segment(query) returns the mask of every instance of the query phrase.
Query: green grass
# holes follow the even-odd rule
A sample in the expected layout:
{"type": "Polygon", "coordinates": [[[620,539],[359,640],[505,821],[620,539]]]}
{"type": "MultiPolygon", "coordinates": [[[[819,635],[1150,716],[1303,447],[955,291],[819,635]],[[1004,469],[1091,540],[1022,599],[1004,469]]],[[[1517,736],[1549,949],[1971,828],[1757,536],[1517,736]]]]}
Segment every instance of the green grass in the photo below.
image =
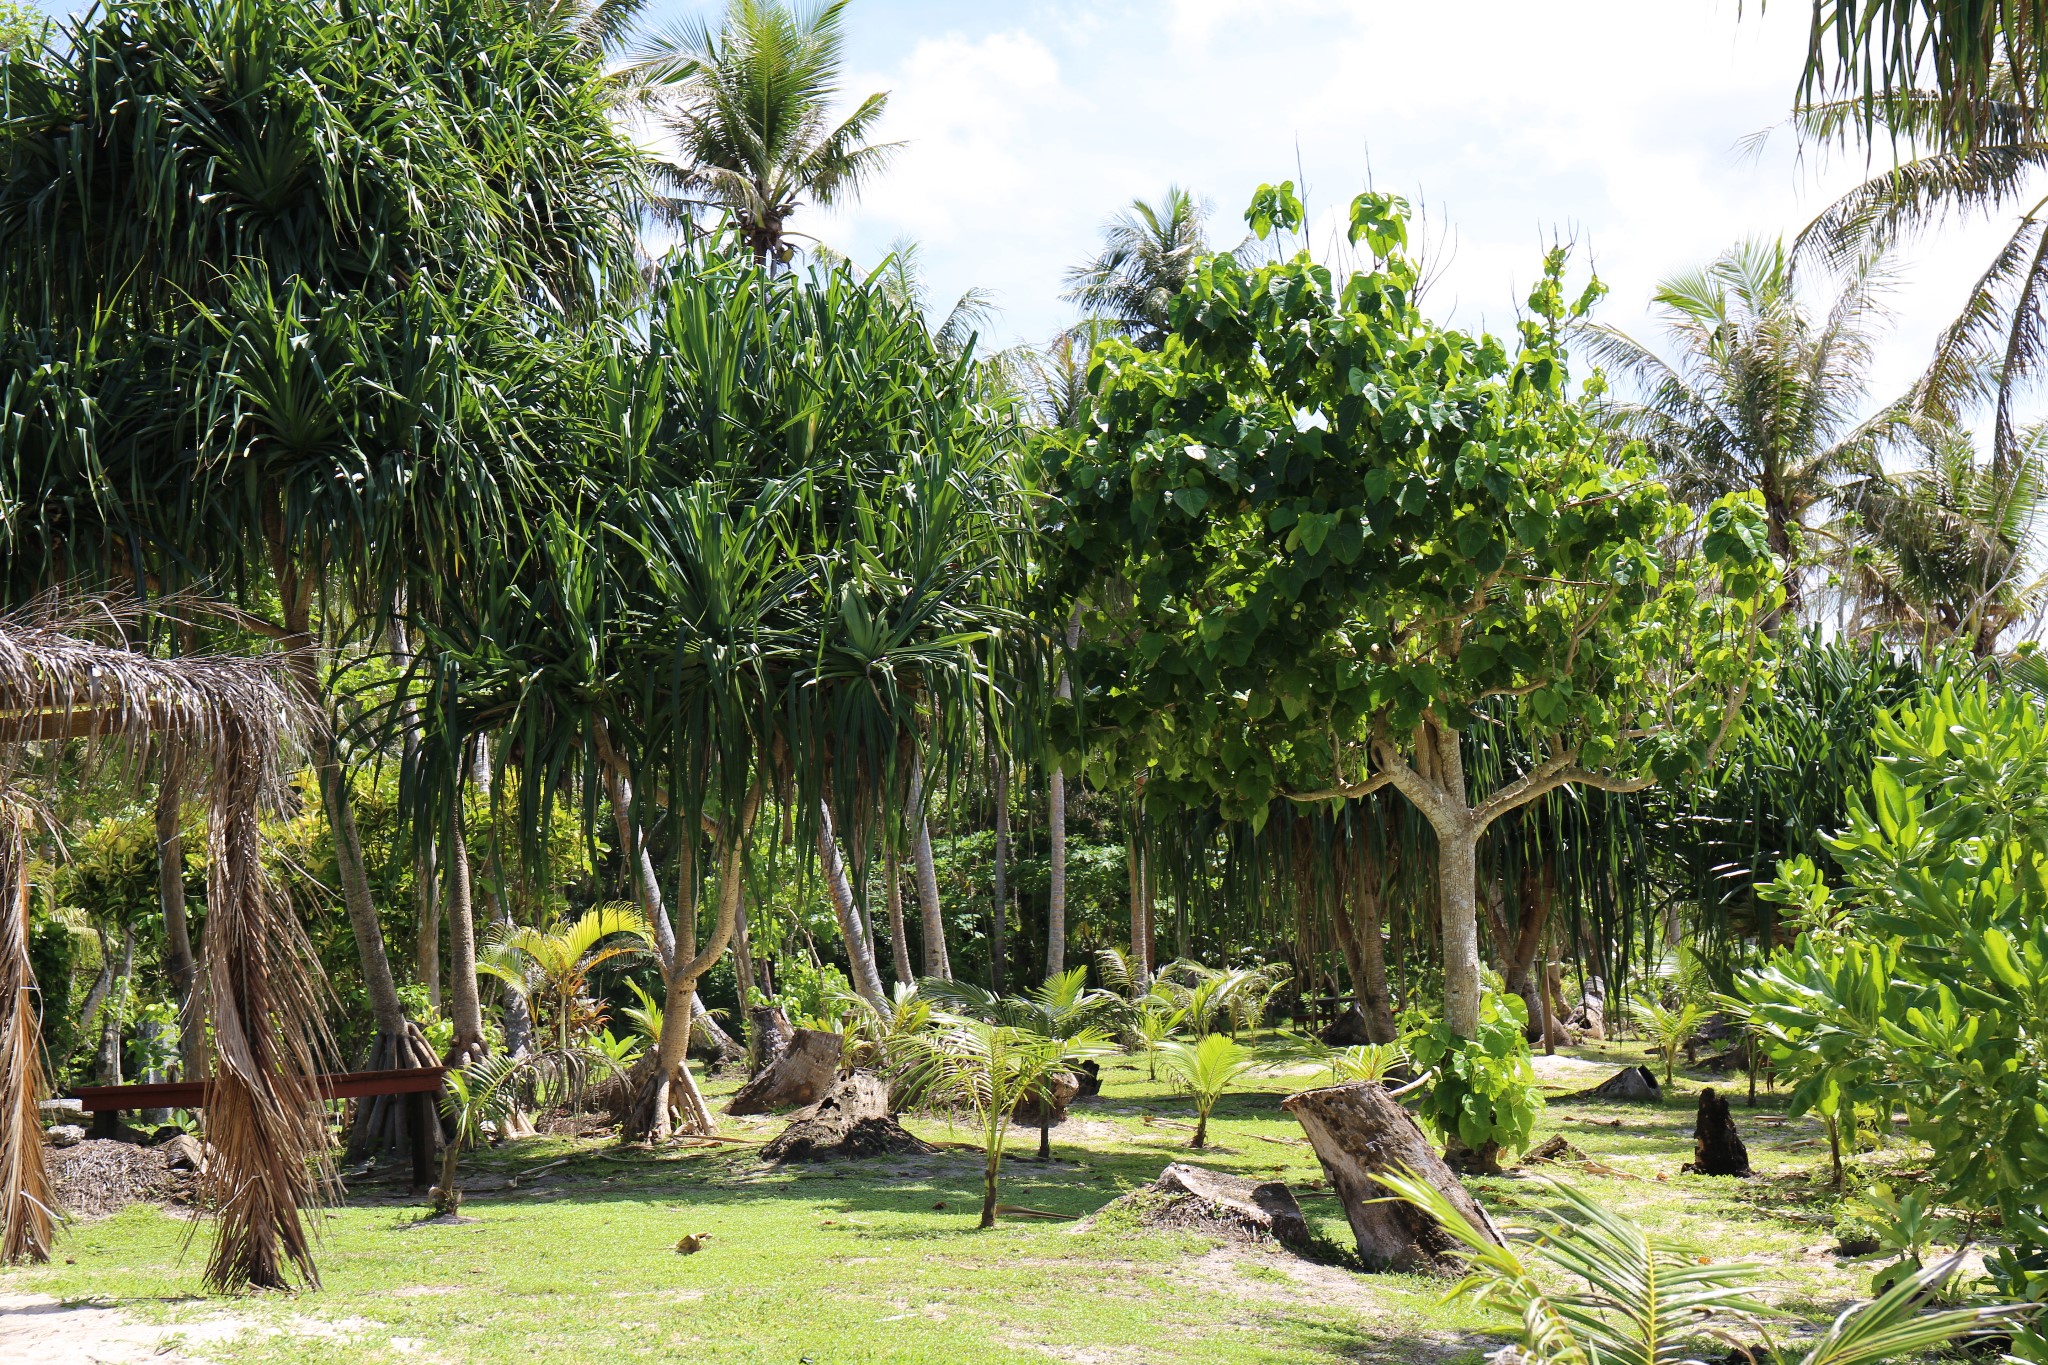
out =
{"type": "MultiPolygon", "coordinates": [[[[220,1362],[368,1362],[403,1359],[517,1363],[693,1359],[726,1362],[1162,1362],[1474,1361],[1501,1341],[1471,1309],[1440,1304],[1441,1283],[1351,1271],[1124,1225],[1017,1223],[978,1233],[979,1155],[942,1122],[911,1121],[923,1137],[951,1145],[939,1155],[769,1170],[747,1146],[625,1153],[598,1139],[540,1139],[476,1156],[466,1174],[508,1174],[567,1158],[516,1189],[470,1195],[464,1225],[417,1225],[422,1203],[364,1187],[322,1219],[320,1291],[223,1303],[197,1297],[205,1227],[148,1208],[68,1230],[56,1264],[0,1274],[0,1291],[99,1301],[189,1331],[195,1349],[220,1362]],[[704,1252],[678,1256],[678,1237],[711,1233],[704,1252]]],[[[1833,1202],[1816,1125],[1783,1122],[1772,1107],[1736,1108],[1761,1178],[1745,1183],[1677,1175],[1690,1150],[1691,1090],[1660,1108],[1552,1104],[1537,1137],[1559,1132],[1620,1176],[1568,1174],[1579,1186],[1662,1232],[1690,1235],[1706,1254],[1770,1263],[1794,1312],[1825,1318],[1856,1294],[1863,1272],[1826,1255],[1833,1202]]],[[[1292,1183],[1318,1232],[1346,1249],[1351,1241],[1335,1199],[1308,1186],[1320,1171],[1279,1099],[1321,1077],[1272,1078],[1223,1099],[1211,1121],[1211,1149],[1190,1155],[1188,1129],[1145,1123],[1145,1116],[1191,1124],[1190,1108],[1128,1060],[1105,1067],[1105,1092],[1054,1133],[1053,1163],[1014,1159],[1006,1168],[1004,1202],[1076,1216],[1090,1213],[1176,1159],[1292,1183]]],[[[1541,1191],[1525,1178],[1474,1181],[1481,1196],[1512,1227],[1518,1201],[1541,1191]]],[[[1600,1060],[1637,1060],[1638,1050],[1611,1049],[1600,1060]]]]}

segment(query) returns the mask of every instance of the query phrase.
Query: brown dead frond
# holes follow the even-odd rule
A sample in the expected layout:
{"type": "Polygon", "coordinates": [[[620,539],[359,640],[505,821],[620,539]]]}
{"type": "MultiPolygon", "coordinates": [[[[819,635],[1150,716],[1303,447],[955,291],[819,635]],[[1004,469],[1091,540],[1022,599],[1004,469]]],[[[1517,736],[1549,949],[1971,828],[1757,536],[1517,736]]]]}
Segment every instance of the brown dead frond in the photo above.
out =
{"type": "Polygon", "coordinates": [[[0,1201],[4,1201],[5,1218],[0,1218],[0,1264],[48,1260],[53,1227],[52,1197],[41,1136],[40,1106],[45,1090],[36,988],[28,953],[27,849],[18,810],[0,802],[0,1201]]]}
{"type": "MultiPolygon", "coordinates": [[[[309,1283],[318,1282],[301,1210],[328,1187],[322,1114],[315,1081],[327,1044],[316,960],[297,918],[264,873],[258,833],[261,813],[276,807],[298,737],[318,721],[280,655],[249,657],[208,654],[156,657],[132,645],[171,611],[203,612],[204,603],[138,604],[46,598],[0,621],[0,755],[39,740],[84,740],[88,746],[168,746],[209,766],[209,892],[204,984],[214,1053],[206,1132],[217,1153],[205,1176],[219,1211],[219,1234],[205,1274],[210,1288],[284,1287],[290,1265],[309,1283]]],[[[0,1188],[8,1197],[0,1250],[35,1256],[48,1246],[47,1184],[40,1173],[40,1065],[22,910],[0,941],[0,1004],[10,1003],[0,1038],[0,1188]]],[[[8,799],[13,766],[0,759],[0,804],[8,799]]],[[[0,893],[18,886],[20,871],[0,866],[0,893]]],[[[9,829],[20,859],[21,824],[16,818],[9,829]]]]}

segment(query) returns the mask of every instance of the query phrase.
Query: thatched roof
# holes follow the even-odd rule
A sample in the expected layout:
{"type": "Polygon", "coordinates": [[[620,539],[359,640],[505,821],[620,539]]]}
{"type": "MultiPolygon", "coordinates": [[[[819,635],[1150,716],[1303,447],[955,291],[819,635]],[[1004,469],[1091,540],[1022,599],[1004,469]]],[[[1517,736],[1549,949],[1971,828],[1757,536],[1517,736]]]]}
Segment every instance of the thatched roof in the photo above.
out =
{"type": "Polygon", "coordinates": [[[144,623],[165,618],[166,610],[128,603],[95,601],[60,605],[49,601],[0,619],[0,745],[42,740],[134,738],[208,751],[228,739],[257,745],[273,765],[285,761],[287,737],[303,731],[312,712],[287,673],[284,655],[244,656],[210,654],[158,657],[130,647],[144,623]]]}
{"type": "MultiPolygon", "coordinates": [[[[278,792],[298,735],[321,721],[282,654],[241,658],[208,653],[163,658],[129,647],[144,626],[164,623],[166,608],[92,602],[61,606],[52,599],[0,621],[0,754],[41,739],[168,745],[204,758],[209,770],[207,941],[200,984],[212,1053],[207,1133],[218,1154],[207,1176],[221,1226],[205,1277],[214,1288],[284,1287],[292,1263],[308,1283],[317,1281],[303,1209],[325,1180],[325,1132],[314,1079],[326,1039],[319,1008],[318,964],[301,926],[270,884],[261,859],[259,809],[278,792]]],[[[49,1187],[37,1117],[42,1090],[35,981],[29,955],[24,805],[14,796],[9,762],[0,757],[0,1260],[47,1259],[52,1229],[49,1187]]]]}

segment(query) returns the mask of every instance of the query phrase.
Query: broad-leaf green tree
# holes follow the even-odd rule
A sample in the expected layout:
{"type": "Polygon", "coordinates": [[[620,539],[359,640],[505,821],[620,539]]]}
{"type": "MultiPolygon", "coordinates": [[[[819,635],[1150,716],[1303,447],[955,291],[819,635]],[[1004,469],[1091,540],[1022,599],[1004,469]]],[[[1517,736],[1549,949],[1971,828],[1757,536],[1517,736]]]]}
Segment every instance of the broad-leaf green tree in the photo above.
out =
{"type": "MultiPolygon", "coordinates": [[[[1454,1033],[1470,1040],[1479,1028],[1477,841],[1502,816],[1566,784],[1632,791],[1703,761],[1732,726],[1764,645],[1762,622],[1783,592],[1755,501],[1731,497],[1708,510],[1697,555],[1666,553],[1694,518],[1662,488],[1639,447],[1615,453],[1586,401],[1569,389],[1559,334],[1598,292],[1569,305],[1562,296],[1563,253],[1552,254],[1517,347],[1436,326],[1414,306],[1418,269],[1405,253],[1405,205],[1370,193],[1354,202],[1351,235],[1370,250],[1373,267],[1341,282],[1305,254],[1259,266],[1211,256],[1172,303],[1170,332],[1157,352],[1110,340],[1095,354],[1093,414],[1083,430],[1040,437],[1058,507],[1045,536],[1055,613],[1086,603],[1069,742],[1074,763],[1105,786],[1145,776],[1148,801],[1219,808],[1225,817],[1264,822],[1272,799],[1330,802],[1395,786],[1437,833],[1447,1013],[1454,1033]],[[1537,760],[1481,790],[1468,783],[1463,733],[1493,699],[1506,699],[1537,760]]],[[[1288,188],[1262,190],[1253,219],[1298,221],[1299,206],[1288,188]]]]}

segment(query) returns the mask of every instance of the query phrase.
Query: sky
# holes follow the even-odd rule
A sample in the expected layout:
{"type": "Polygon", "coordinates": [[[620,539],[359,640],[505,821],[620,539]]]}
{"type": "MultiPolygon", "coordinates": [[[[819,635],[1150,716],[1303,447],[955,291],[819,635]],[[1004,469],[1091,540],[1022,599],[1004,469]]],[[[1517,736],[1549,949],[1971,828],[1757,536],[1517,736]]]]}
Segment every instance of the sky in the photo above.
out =
{"type": "MultiPolygon", "coordinates": [[[[1797,0],[1739,6],[1731,0],[1114,0],[853,0],[848,10],[848,100],[882,89],[891,96],[880,138],[904,143],[891,169],[852,207],[804,215],[797,225],[859,261],[876,261],[899,236],[916,239],[936,296],[985,287],[1002,309],[992,342],[1043,341],[1074,317],[1059,297],[1064,271],[1091,254],[1103,220],[1130,201],[1178,183],[1213,201],[1215,237],[1234,243],[1250,192],[1263,181],[1305,180],[1310,208],[1334,219],[1366,183],[1425,204],[1443,273],[1430,307],[1461,326],[1510,328],[1550,237],[1570,239],[1613,290],[1600,316],[1650,341],[1657,337],[1648,301],[1659,278],[1704,263],[1744,236],[1792,234],[1865,169],[1860,154],[1821,164],[1779,131],[1759,154],[1743,144],[1784,120],[1800,76],[1809,8],[1797,0]]],[[[1954,228],[1902,258],[1895,337],[1884,348],[1872,388],[1885,399],[1908,385],[1999,239],[1994,223],[1954,228]]],[[[654,24],[700,7],[680,0],[653,0],[654,24]]]]}
{"type": "MultiPolygon", "coordinates": [[[[1324,224],[1312,239],[1328,242],[1350,196],[1368,183],[1426,206],[1438,282],[1427,306],[1456,325],[1508,329],[1551,238],[1569,239],[1612,290],[1599,316],[1647,341],[1660,342],[1649,299],[1659,278],[1705,263],[1742,237],[1790,235],[1866,170],[1862,155],[1802,156],[1781,128],[1759,151],[1746,144],[1784,121],[1800,76],[1809,7],[1799,0],[1551,0],[931,0],[851,0],[844,90],[849,104],[875,90],[891,96],[879,138],[903,143],[892,166],[854,205],[800,215],[795,226],[859,262],[876,262],[899,237],[916,240],[935,297],[947,301],[972,286],[991,291],[1001,311],[985,343],[1043,342],[1074,318],[1060,296],[1064,271],[1091,255],[1106,217],[1175,183],[1212,201],[1214,238],[1234,244],[1249,193],[1262,182],[1297,179],[1324,224]]],[[[1909,384],[2000,238],[1998,222],[1958,223],[1899,257],[1894,329],[1873,375],[1873,402],[1889,399],[1909,384]]],[[[651,0],[646,18],[655,28],[705,7],[705,0],[651,0]]]]}

